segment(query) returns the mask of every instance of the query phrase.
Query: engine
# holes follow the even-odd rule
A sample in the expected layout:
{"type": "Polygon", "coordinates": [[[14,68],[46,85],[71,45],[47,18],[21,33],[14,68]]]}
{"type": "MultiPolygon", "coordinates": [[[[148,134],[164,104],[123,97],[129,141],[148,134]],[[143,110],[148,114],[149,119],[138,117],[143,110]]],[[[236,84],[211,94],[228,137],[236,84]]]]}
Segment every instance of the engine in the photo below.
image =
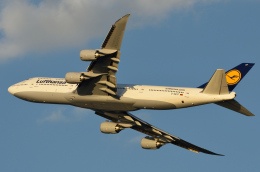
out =
{"type": "Polygon", "coordinates": [[[114,134],[118,133],[125,128],[120,127],[117,123],[105,121],[106,122],[101,123],[100,128],[101,132],[107,134],[114,134]]]}
{"type": "Polygon", "coordinates": [[[83,74],[85,73],[79,72],[68,72],[67,74],[66,72],[65,78],[66,82],[71,84],[75,84],[80,83],[84,80],[88,79],[88,77],[83,74]]]}
{"type": "Polygon", "coordinates": [[[100,55],[97,50],[93,50],[87,49],[85,50],[81,50],[80,53],[80,59],[83,61],[95,61],[100,55]]]}
{"type": "Polygon", "coordinates": [[[81,50],[80,53],[80,59],[83,61],[94,61],[98,58],[102,56],[110,55],[116,53],[117,51],[118,50],[104,49],[95,49],[97,50],[89,49],[84,49],[86,50],[81,50]]]}
{"type": "Polygon", "coordinates": [[[148,136],[144,138],[141,140],[141,147],[145,149],[158,149],[165,144],[161,142],[159,142],[152,137],[148,137],[148,136]]]}

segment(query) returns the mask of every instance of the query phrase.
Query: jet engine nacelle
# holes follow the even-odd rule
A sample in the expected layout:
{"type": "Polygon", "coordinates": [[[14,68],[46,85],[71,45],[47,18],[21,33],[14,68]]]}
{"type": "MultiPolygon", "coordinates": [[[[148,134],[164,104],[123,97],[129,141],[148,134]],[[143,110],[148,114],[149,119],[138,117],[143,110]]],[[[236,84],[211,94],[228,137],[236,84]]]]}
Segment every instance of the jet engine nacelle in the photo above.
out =
{"type": "Polygon", "coordinates": [[[117,50],[107,49],[95,49],[97,50],[89,49],[84,49],[86,50],[81,50],[80,53],[80,59],[83,61],[94,61],[98,59],[96,58],[100,58],[98,57],[109,55],[114,53],[118,51],[117,50]]]}
{"type": "Polygon", "coordinates": [[[144,138],[141,140],[141,147],[145,149],[158,149],[165,144],[161,142],[159,142],[152,137],[148,137],[148,136],[144,138]]]}
{"type": "Polygon", "coordinates": [[[88,79],[85,75],[84,77],[84,73],[80,72],[68,72],[67,74],[66,72],[65,78],[66,82],[72,84],[74,84],[81,83],[83,80],[88,79]]]}
{"type": "Polygon", "coordinates": [[[118,133],[122,130],[124,129],[117,124],[117,123],[105,121],[106,122],[101,123],[100,128],[101,132],[107,134],[114,134],[118,133]]]}
{"type": "Polygon", "coordinates": [[[80,53],[80,59],[83,61],[95,61],[100,55],[97,50],[85,49],[87,50],[81,50],[80,53]]]}

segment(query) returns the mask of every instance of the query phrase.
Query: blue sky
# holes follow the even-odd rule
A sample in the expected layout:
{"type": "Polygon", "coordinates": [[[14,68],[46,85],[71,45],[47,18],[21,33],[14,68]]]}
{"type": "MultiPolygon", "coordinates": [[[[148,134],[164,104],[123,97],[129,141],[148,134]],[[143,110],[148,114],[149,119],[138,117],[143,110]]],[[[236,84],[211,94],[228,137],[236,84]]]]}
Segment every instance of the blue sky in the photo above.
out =
{"type": "Polygon", "coordinates": [[[98,3],[90,0],[28,1],[1,1],[0,8],[0,76],[2,81],[0,88],[1,101],[0,130],[0,171],[34,171],[41,172],[64,171],[107,171],[122,170],[126,172],[136,170],[157,171],[161,170],[190,171],[259,171],[260,139],[258,135],[260,129],[259,108],[259,82],[260,28],[260,0],[202,0],[126,1],[113,0],[109,1],[102,0],[98,3]],[[216,69],[230,69],[242,62],[257,63],[234,91],[238,94],[235,99],[257,116],[247,117],[213,104],[184,109],[160,111],[156,110],[144,110],[133,112],[133,114],[161,129],[194,144],[225,156],[221,157],[194,153],[173,145],[166,145],[158,150],[145,150],[141,148],[140,141],[145,135],[129,129],[123,131],[116,135],[110,135],[102,134],[99,129],[100,123],[106,121],[88,110],[62,105],[37,104],[23,101],[9,94],[7,90],[9,86],[26,79],[34,77],[52,77],[63,78],[67,72],[75,72],[84,71],[90,63],[80,61],[79,51],[87,48],[92,49],[99,48],[111,25],[118,19],[127,13],[131,13],[121,48],[121,59],[117,76],[119,83],[169,86],[196,87],[208,81],[216,69]]]}

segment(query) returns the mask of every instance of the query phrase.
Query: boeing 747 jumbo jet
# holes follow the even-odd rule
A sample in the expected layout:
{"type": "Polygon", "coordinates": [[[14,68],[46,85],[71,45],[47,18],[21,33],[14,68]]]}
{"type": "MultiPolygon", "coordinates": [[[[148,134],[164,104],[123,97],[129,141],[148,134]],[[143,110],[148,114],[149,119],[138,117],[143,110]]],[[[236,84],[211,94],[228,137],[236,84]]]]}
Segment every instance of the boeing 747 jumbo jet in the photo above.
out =
{"type": "Polygon", "coordinates": [[[118,133],[126,128],[130,128],[150,136],[141,139],[141,147],[145,149],[157,149],[168,143],[173,144],[197,153],[201,152],[214,155],[220,155],[192,144],[155,127],[128,112],[143,109],[150,109],[163,110],[184,108],[213,103],[232,110],[247,116],[255,116],[235,100],[236,93],[232,91],[252,67],[255,63],[243,63],[225,73],[225,69],[217,69],[208,83],[203,84],[197,88],[167,87],[159,86],[137,85],[118,84],[116,76],[120,59],[120,49],[127,21],[130,15],[127,14],[112,25],[100,49],[90,50],[87,49],[80,52],[80,59],[83,61],[92,61],[85,72],[69,72],[65,75],[65,79],[61,78],[50,78],[38,77],[29,79],[10,86],[8,90],[11,94],[19,98],[27,101],[41,103],[64,104],[85,108],[93,110],[96,114],[109,120],[101,123],[100,128],[101,132],[109,134],[114,134],[118,133]]]}

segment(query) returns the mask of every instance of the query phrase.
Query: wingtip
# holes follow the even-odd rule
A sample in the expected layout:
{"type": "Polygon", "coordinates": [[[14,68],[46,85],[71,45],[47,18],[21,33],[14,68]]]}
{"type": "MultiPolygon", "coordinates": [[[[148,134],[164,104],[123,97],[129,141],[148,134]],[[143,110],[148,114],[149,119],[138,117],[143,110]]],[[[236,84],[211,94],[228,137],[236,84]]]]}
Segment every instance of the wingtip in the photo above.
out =
{"type": "Polygon", "coordinates": [[[205,151],[200,151],[200,152],[212,155],[221,156],[226,156],[221,154],[216,153],[206,150],[207,151],[203,150],[205,151]]]}
{"type": "Polygon", "coordinates": [[[214,153],[214,155],[221,156],[225,156],[225,155],[214,153]]]}
{"type": "Polygon", "coordinates": [[[130,15],[131,14],[127,14],[125,15],[120,19],[127,18],[128,19],[130,15]]]}
{"type": "Polygon", "coordinates": [[[226,155],[219,154],[209,151],[207,152],[202,152],[204,153],[212,155],[220,156],[224,156],[226,155]]]}
{"type": "Polygon", "coordinates": [[[121,20],[124,19],[128,20],[128,19],[130,15],[131,14],[127,14],[125,15],[116,21],[115,24],[121,20]]]}

